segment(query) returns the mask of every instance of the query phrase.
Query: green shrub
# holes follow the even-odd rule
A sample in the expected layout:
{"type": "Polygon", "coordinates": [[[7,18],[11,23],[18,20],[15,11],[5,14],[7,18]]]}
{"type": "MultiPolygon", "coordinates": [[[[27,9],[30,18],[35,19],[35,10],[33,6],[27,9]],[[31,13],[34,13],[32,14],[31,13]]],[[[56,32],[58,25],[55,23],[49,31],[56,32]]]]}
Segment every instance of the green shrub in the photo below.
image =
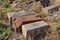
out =
{"type": "Polygon", "coordinates": [[[9,0],[3,0],[2,2],[2,6],[6,8],[10,7],[9,0]]]}
{"type": "Polygon", "coordinates": [[[35,14],[36,17],[40,17],[42,15],[39,14],[35,14]]]}
{"type": "Polygon", "coordinates": [[[6,28],[0,27],[0,40],[4,38],[6,34],[8,35],[13,32],[9,29],[11,28],[6,28]]]}
{"type": "Polygon", "coordinates": [[[6,12],[8,13],[14,11],[12,7],[8,7],[10,8],[7,8],[6,12]]]}
{"type": "Polygon", "coordinates": [[[2,12],[0,12],[0,16],[3,17],[5,14],[2,12]]]}
{"type": "Polygon", "coordinates": [[[37,17],[42,17],[43,18],[47,16],[45,13],[39,13],[34,15],[37,17]]]}
{"type": "Polygon", "coordinates": [[[59,22],[56,26],[56,30],[60,35],[60,24],[59,22]]]}
{"type": "Polygon", "coordinates": [[[50,13],[48,13],[48,16],[54,16],[50,13]]]}
{"type": "Polygon", "coordinates": [[[52,25],[53,29],[56,30],[59,34],[60,32],[60,22],[53,22],[52,25]]]}
{"type": "Polygon", "coordinates": [[[9,8],[10,6],[10,4],[5,4],[3,5],[5,8],[9,8]]]}

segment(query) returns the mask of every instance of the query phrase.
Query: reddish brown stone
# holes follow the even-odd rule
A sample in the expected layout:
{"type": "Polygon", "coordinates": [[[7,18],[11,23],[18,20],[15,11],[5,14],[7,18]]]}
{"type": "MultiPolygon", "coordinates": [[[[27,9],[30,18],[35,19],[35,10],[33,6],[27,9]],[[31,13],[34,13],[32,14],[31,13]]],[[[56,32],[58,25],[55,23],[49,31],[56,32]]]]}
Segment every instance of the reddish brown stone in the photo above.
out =
{"type": "Polygon", "coordinates": [[[20,17],[21,18],[14,17],[16,18],[12,19],[12,26],[15,27],[16,25],[17,29],[21,24],[22,26],[22,18],[20,17]],[[14,24],[14,25],[13,26],[13,24],[14,24]]]}
{"type": "Polygon", "coordinates": [[[17,29],[23,24],[34,22],[39,21],[42,19],[39,17],[37,17],[33,15],[29,15],[31,16],[18,16],[12,17],[12,25],[15,31],[16,31],[16,27],[17,29]]]}
{"type": "Polygon", "coordinates": [[[29,15],[31,16],[26,16],[22,17],[23,21],[24,24],[24,22],[26,23],[29,22],[27,23],[38,21],[42,20],[41,19],[40,17],[37,17],[33,15],[29,15]]]}

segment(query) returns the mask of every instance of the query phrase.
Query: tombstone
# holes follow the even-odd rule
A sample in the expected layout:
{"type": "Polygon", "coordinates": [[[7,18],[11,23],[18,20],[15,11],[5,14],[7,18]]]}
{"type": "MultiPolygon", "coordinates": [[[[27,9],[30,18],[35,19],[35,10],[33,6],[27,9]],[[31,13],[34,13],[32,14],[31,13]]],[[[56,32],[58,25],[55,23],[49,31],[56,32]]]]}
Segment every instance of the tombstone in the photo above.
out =
{"type": "Polygon", "coordinates": [[[57,4],[53,5],[43,8],[42,9],[44,13],[53,13],[57,11],[59,11],[60,5],[60,4],[57,4]]]}
{"type": "Polygon", "coordinates": [[[21,26],[22,24],[26,24],[38,21],[39,21],[43,20],[39,17],[34,16],[36,15],[30,15],[26,16],[16,16],[12,17],[12,26],[15,30],[16,32],[16,29],[20,29],[19,33],[21,31],[22,33],[22,27],[21,26]]]}
{"type": "Polygon", "coordinates": [[[17,16],[22,16],[33,15],[36,13],[32,12],[28,12],[23,10],[18,12],[7,13],[9,21],[9,25],[11,25],[11,21],[12,23],[11,19],[12,21],[12,17],[17,16]]]}
{"type": "Polygon", "coordinates": [[[39,17],[37,17],[33,15],[29,15],[31,16],[24,16],[12,17],[12,22],[12,26],[15,26],[13,24],[15,24],[18,28],[21,24],[25,24],[33,22],[39,21],[43,20],[39,17]]]}
{"type": "Polygon", "coordinates": [[[31,23],[23,25],[22,26],[22,34],[26,40],[40,40],[42,38],[42,34],[45,38],[46,32],[47,32],[49,28],[48,23],[47,23],[44,21],[40,21],[31,23]],[[41,35],[41,36],[40,37],[40,35],[41,35]]]}

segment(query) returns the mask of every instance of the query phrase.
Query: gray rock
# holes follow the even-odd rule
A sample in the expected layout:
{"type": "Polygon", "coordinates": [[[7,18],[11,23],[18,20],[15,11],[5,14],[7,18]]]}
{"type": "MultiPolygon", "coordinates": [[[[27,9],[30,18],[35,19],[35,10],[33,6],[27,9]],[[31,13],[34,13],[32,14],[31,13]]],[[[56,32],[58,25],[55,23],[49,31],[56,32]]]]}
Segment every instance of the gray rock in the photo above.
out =
{"type": "Polygon", "coordinates": [[[60,5],[60,4],[53,4],[55,5],[51,5],[47,7],[43,8],[42,7],[43,12],[48,13],[53,13],[59,11],[60,5]]]}
{"type": "Polygon", "coordinates": [[[36,13],[32,12],[28,12],[23,10],[18,12],[7,13],[9,21],[9,25],[11,21],[11,17],[16,16],[22,16],[33,15],[36,13]]]}
{"type": "Polygon", "coordinates": [[[30,36],[34,37],[39,34],[42,33],[44,33],[44,30],[50,29],[48,27],[48,23],[47,23],[44,21],[39,21],[37,22],[31,23],[23,25],[22,26],[22,33],[24,37],[25,38],[29,40],[30,36]]]}

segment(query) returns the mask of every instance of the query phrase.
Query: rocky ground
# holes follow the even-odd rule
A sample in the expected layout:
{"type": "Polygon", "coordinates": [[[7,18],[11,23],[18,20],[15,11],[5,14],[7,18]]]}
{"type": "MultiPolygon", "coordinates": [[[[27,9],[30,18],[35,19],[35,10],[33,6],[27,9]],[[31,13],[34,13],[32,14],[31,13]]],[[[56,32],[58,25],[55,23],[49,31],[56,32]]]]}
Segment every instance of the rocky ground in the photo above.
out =
{"type": "MultiPolygon", "coordinates": [[[[43,18],[45,21],[48,22],[49,25],[50,25],[50,30],[47,32],[47,35],[44,37],[44,39],[41,39],[41,40],[60,40],[60,30],[57,31],[56,28],[58,25],[56,23],[60,24],[58,22],[60,22],[60,14],[57,15],[57,17],[53,15],[53,16],[50,17],[50,16],[49,17],[48,16],[46,18],[45,17],[43,18]],[[51,18],[51,17],[53,17],[51,18]],[[57,25],[57,26],[56,25],[57,25]],[[55,26],[56,26],[56,27],[55,26]]],[[[26,11],[34,11],[35,13],[39,13],[39,14],[44,12],[42,12],[40,3],[38,2],[36,3],[36,2],[30,2],[30,3],[27,3],[27,2],[17,3],[17,5],[14,6],[12,6],[13,9],[14,11],[26,10],[26,11]],[[19,4],[21,4],[19,5],[19,4]],[[15,10],[16,9],[16,10],[15,10]]],[[[10,36],[10,40],[12,40],[12,39],[15,40],[17,38],[19,39],[20,38],[20,40],[25,40],[25,39],[23,39],[23,36],[17,33],[16,33],[13,30],[12,35],[10,36]]],[[[3,23],[3,24],[8,25],[8,23],[6,23],[6,20],[8,20],[8,19],[6,19],[6,16],[3,17],[0,17],[2,20],[0,20],[0,23],[3,23]]],[[[6,12],[7,14],[6,9],[2,7],[2,8],[0,8],[1,11],[3,12],[6,12]],[[5,10],[5,11],[2,11],[2,10],[5,10]]],[[[51,1],[51,4],[54,4],[54,2],[55,0],[53,0],[51,1]]],[[[9,10],[9,12],[11,12],[10,8],[8,10],[9,10]]],[[[13,5],[13,4],[12,4],[13,5]]],[[[42,14],[43,15],[43,14],[42,14]]]]}

